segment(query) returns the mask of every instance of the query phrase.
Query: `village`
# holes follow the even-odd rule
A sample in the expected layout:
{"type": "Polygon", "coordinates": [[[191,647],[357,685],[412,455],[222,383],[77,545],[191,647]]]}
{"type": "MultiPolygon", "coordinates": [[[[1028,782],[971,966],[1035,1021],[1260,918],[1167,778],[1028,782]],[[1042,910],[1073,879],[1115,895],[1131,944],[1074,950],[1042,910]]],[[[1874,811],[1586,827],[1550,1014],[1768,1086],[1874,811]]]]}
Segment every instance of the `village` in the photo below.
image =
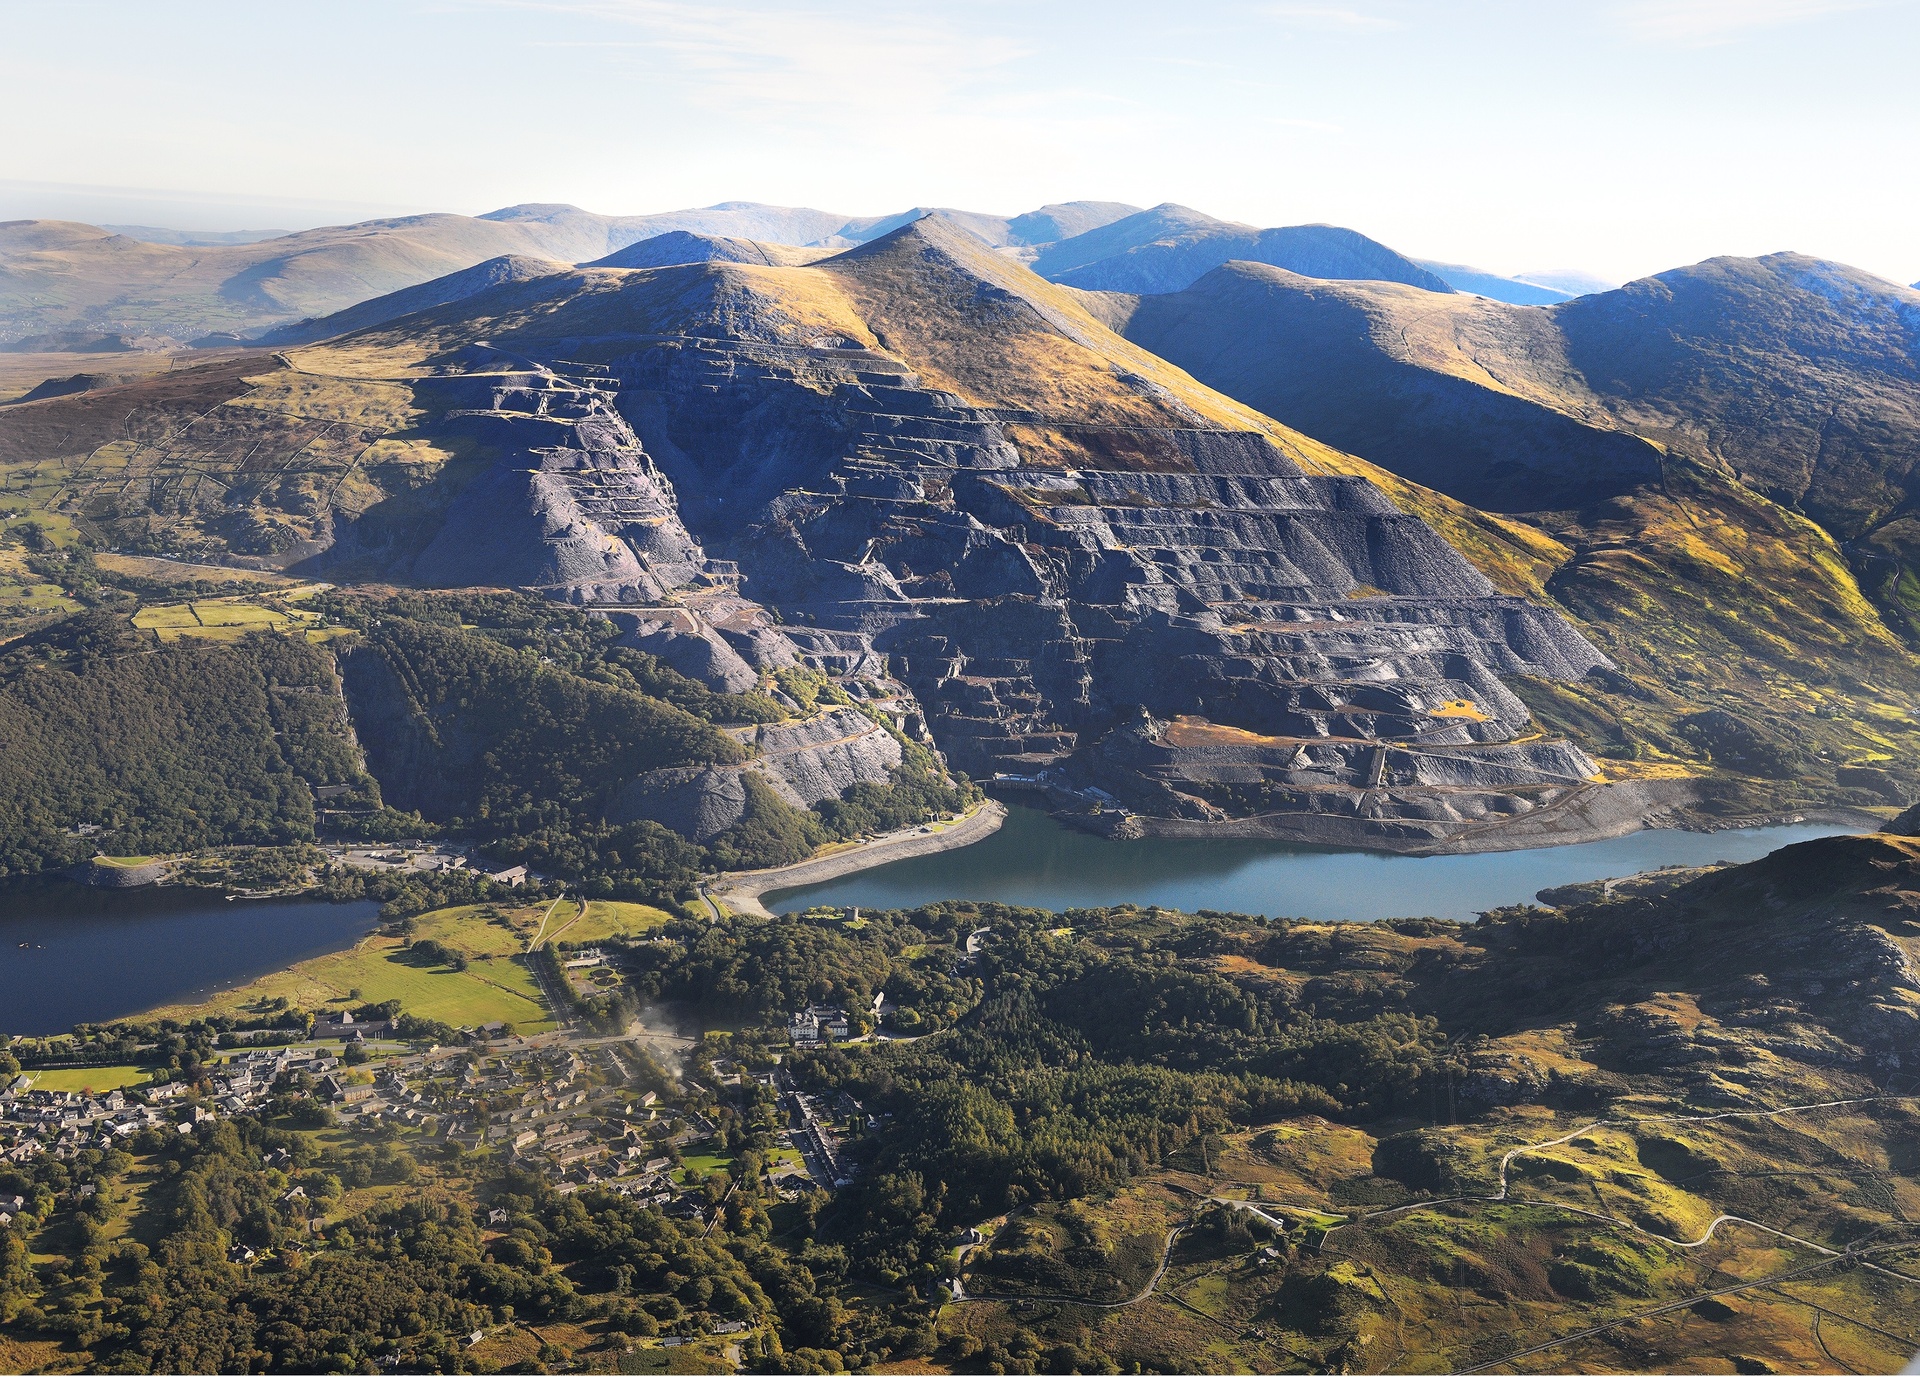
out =
{"type": "MultiPolygon", "coordinates": [[[[298,1121],[419,1151],[489,1154],[546,1176],[558,1193],[605,1188],[680,1217],[710,1222],[719,1205],[703,1189],[710,1174],[736,1165],[724,1125],[776,1125],[773,1151],[761,1153],[767,1188],[780,1200],[845,1186],[859,1173],[847,1141],[878,1125],[846,1094],[819,1096],[799,1089],[779,1053],[770,1069],[748,1070],[725,1057],[697,1056],[698,1044],[632,1026],[625,1037],[563,1031],[518,1038],[495,1028],[474,1030],[460,1045],[417,1045],[395,1040],[392,1024],[345,1015],[315,1025],[303,1041],[229,1050],[198,1077],[104,1090],[40,1088],[34,1070],[17,1073],[0,1091],[0,1161],[70,1160],[89,1150],[108,1151],[149,1130],[189,1134],[227,1117],[287,1115],[294,1105],[310,1106],[298,1121]]],[[[797,1045],[847,1037],[846,1011],[808,1008],[792,1020],[797,1045]]],[[[69,1084],[85,1072],[65,1069],[45,1078],[69,1084]]],[[[12,1222],[0,1199],[0,1228],[12,1222]]]]}

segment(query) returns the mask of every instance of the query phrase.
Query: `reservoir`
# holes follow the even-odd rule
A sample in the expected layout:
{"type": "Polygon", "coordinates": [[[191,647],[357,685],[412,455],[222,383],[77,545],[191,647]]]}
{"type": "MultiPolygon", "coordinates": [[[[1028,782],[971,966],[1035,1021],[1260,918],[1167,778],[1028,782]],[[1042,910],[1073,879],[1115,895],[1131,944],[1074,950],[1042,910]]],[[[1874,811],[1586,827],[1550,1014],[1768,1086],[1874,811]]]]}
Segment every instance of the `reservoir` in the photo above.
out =
{"type": "MultiPolygon", "coordinates": [[[[1036,809],[1011,806],[1005,826],[985,840],[959,850],[903,860],[824,883],[765,896],[768,907],[784,914],[813,905],[907,907],[948,898],[991,900],[1056,910],[1124,903],[1308,918],[1357,920],[1424,915],[1467,920],[1485,908],[1530,901],[1540,888],[1634,873],[1660,866],[1751,860],[1788,844],[1855,829],[1807,823],[1719,832],[1646,831],[1611,840],[1522,851],[1422,858],[1306,848],[1265,841],[1165,839],[1113,842],[1066,827],[1036,809]]],[[[106,1022],[167,1004],[197,1000],[305,959],[346,948],[377,926],[378,905],[370,901],[341,904],[298,898],[238,902],[186,888],[97,889],[63,880],[33,879],[0,884],[0,1034],[62,1033],[78,1022],[106,1022]]]]}
{"type": "Polygon", "coordinates": [[[1133,903],[1193,911],[1204,908],[1269,916],[1361,921],[1400,916],[1428,916],[1471,921],[1479,911],[1529,901],[1543,888],[1632,874],[1663,866],[1749,861],[1796,842],[1860,829],[1808,823],[1703,833],[1673,830],[1643,831],[1609,840],[1517,851],[1424,857],[1307,848],[1269,841],[1154,838],[1114,842],[1065,826],[1037,809],[1011,806],[1004,827],[984,840],[958,850],[907,859],[823,883],[762,896],[768,909],[781,914],[814,906],[909,907],[947,898],[990,900],[1054,910],[1133,903]]]}
{"type": "Polygon", "coordinates": [[[172,887],[125,890],[98,889],[65,880],[30,879],[0,886],[0,1034],[63,1033],[79,1022],[106,1022],[161,1005],[199,999],[304,959],[349,947],[377,925],[378,904],[368,901],[337,904],[312,899],[228,900],[205,891],[172,887]]]}

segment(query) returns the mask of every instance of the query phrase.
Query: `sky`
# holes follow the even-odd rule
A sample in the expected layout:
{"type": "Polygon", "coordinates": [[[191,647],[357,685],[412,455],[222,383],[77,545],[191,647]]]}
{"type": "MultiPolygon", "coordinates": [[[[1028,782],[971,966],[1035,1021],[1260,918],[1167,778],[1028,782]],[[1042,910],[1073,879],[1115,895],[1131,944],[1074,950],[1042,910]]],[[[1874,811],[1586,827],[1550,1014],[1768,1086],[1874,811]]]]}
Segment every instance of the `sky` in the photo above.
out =
{"type": "Polygon", "coordinates": [[[297,228],[428,209],[475,213],[523,201],[559,201],[623,215],[746,199],[869,215],[929,204],[1009,214],[1059,200],[1172,201],[1261,226],[1325,221],[1353,227],[1412,255],[1515,273],[1573,266],[1618,281],[1714,256],[1793,249],[1853,264],[1905,284],[1920,279],[1920,0],[1231,0],[967,0],[963,3],[698,0],[334,0],[317,5],[0,0],[0,217],[42,216],[199,229],[297,228]]]}

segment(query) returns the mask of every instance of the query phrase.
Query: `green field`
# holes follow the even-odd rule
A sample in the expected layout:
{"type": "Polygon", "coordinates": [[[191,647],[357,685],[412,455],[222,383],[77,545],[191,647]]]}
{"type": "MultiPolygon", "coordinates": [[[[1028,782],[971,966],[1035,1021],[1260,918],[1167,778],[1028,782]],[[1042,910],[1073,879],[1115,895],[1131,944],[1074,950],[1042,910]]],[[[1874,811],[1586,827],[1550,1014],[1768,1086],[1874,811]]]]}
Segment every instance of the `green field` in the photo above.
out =
{"type": "Polygon", "coordinates": [[[84,1091],[103,1092],[146,1083],[150,1075],[149,1069],[130,1065],[29,1071],[33,1089],[51,1091],[84,1091]]]}
{"type": "Polygon", "coordinates": [[[547,942],[562,940],[573,946],[584,945],[611,937],[643,933],[670,922],[671,915],[660,909],[644,904],[605,900],[586,901],[583,913],[577,901],[566,901],[555,913],[545,938],[547,942]],[[576,911],[572,919],[567,916],[569,907],[576,911]]]}
{"type": "Polygon", "coordinates": [[[378,935],[364,939],[352,949],[316,958],[218,995],[202,1004],[155,1009],[153,1016],[183,1018],[264,1012],[270,1000],[284,998],[295,1008],[331,1013],[356,1004],[398,1000],[407,1012],[463,1028],[507,1021],[522,1033],[549,1031],[553,1025],[531,973],[517,957],[524,945],[519,927],[526,922],[525,911],[516,911],[501,923],[488,920],[479,906],[441,910],[414,920],[415,939],[434,939],[469,956],[466,971],[417,964],[406,956],[402,939],[378,935]]]}
{"type": "MultiPolygon", "coordinates": [[[[154,632],[163,642],[186,637],[215,640],[235,640],[255,631],[305,629],[311,639],[325,639],[338,631],[317,628],[318,614],[299,609],[282,609],[266,605],[252,596],[233,596],[143,607],[133,617],[134,626],[154,632]]],[[[310,586],[278,594],[285,599],[315,591],[310,586]]]]}
{"type": "Polygon", "coordinates": [[[732,1172],[734,1161],[730,1156],[712,1153],[697,1153],[683,1156],[680,1178],[684,1183],[690,1181],[696,1176],[702,1176],[717,1170],[732,1172]]]}

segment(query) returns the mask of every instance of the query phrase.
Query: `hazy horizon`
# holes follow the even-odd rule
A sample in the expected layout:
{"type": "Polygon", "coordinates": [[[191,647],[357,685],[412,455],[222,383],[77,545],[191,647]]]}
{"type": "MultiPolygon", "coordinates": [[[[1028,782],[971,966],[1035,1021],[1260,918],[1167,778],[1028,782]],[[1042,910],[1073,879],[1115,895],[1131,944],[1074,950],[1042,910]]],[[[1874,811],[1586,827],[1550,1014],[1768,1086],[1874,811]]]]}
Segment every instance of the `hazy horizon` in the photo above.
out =
{"type": "Polygon", "coordinates": [[[641,214],[740,199],[876,216],[923,204],[1011,214],[1056,200],[1169,201],[1258,226],[1322,222],[1351,226],[1409,255],[1512,274],[1571,268],[1622,281],[1718,255],[1800,250],[1908,283],[1920,277],[1920,189],[1911,177],[1920,103],[1902,67],[1920,32],[1914,0],[1618,0],[1574,12],[1515,4],[1231,3],[1172,18],[1145,6],[782,6],[666,0],[428,0],[294,12],[207,1],[160,9],[86,0],[57,8],[10,6],[10,41],[0,58],[0,112],[32,133],[0,157],[0,214],[209,231],[288,229],[434,210],[473,214],[524,201],[564,201],[607,214],[641,214]]]}

